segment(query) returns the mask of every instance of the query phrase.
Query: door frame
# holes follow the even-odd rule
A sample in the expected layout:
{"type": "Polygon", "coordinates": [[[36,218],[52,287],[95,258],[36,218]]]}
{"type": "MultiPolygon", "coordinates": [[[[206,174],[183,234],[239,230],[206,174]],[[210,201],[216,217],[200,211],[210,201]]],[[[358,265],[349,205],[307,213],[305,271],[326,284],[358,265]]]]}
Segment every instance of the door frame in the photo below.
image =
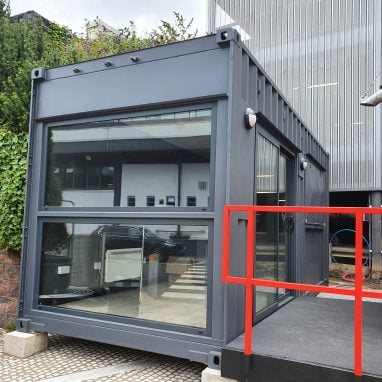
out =
{"type": "MultiPolygon", "coordinates": [[[[256,134],[254,156],[255,169],[254,178],[254,184],[253,205],[257,204],[257,150],[258,136],[260,135],[272,143],[278,150],[277,173],[279,175],[280,157],[282,154],[287,160],[287,175],[286,180],[290,179],[286,183],[286,192],[288,195],[286,204],[293,205],[295,202],[293,195],[294,186],[293,181],[296,177],[294,176],[297,154],[292,148],[282,142],[282,139],[278,139],[276,135],[272,134],[258,123],[256,126],[256,134]]],[[[289,292],[280,297],[277,290],[277,298],[275,302],[257,313],[253,313],[254,320],[253,324],[256,324],[264,319],[276,311],[294,298],[294,294],[289,292]]],[[[291,280],[293,273],[293,264],[295,264],[293,251],[292,250],[292,243],[296,230],[294,229],[288,236],[288,241],[286,251],[287,264],[286,265],[287,281],[291,280]]],[[[279,238],[277,241],[277,274],[279,267],[279,238]]],[[[253,303],[254,311],[256,308],[256,291],[253,295],[253,303]]],[[[277,184],[277,194],[279,194],[279,177],[278,175],[277,184]]]]}

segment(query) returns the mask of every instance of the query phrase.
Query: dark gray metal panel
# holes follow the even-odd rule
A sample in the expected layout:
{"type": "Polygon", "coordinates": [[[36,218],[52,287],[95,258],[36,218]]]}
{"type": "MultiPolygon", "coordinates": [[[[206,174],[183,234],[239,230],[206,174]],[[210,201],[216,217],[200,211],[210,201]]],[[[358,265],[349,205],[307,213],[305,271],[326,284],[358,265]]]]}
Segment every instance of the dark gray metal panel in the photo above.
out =
{"type": "Polygon", "coordinates": [[[36,118],[43,119],[57,117],[62,117],[75,114],[121,109],[137,106],[178,102],[182,100],[193,99],[200,99],[225,95],[228,91],[228,53],[226,49],[217,49],[204,52],[168,58],[132,66],[122,67],[111,70],[91,73],[42,82],[39,87],[39,95],[36,118]]]}
{"type": "Polygon", "coordinates": [[[46,320],[54,320],[62,322],[62,326],[70,326],[77,323],[82,325],[88,323],[93,326],[101,325],[110,330],[114,330],[118,331],[123,330],[130,332],[134,331],[141,334],[153,336],[159,336],[164,333],[174,339],[188,341],[196,340],[200,343],[214,345],[218,345],[222,342],[220,339],[212,338],[200,333],[194,328],[189,328],[192,330],[184,330],[178,325],[161,325],[157,323],[149,321],[143,321],[139,319],[130,319],[126,317],[114,316],[107,314],[82,311],[56,307],[48,307],[45,309],[31,309],[25,310],[23,317],[31,319],[33,328],[40,326],[45,331],[44,327],[46,320]]]}
{"type": "Polygon", "coordinates": [[[32,320],[31,330],[41,330],[41,326],[37,323],[42,322],[45,331],[59,334],[117,345],[142,350],[154,352],[187,359],[198,362],[207,363],[209,351],[220,351],[222,345],[218,343],[205,343],[202,339],[198,341],[196,336],[180,339],[173,336],[171,332],[161,331],[154,333],[145,333],[139,332],[132,327],[130,328],[111,328],[106,326],[104,322],[87,320],[86,322],[74,321],[65,320],[65,317],[56,318],[52,317],[46,317],[40,318],[33,316],[29,316],[32,320]]]}
{"type": "MultiPolygon", "coordinates": [[[[279,133],[281,133],[280,138],[288,142],[288,144],[292,143],[299,151],[303,151],[311,154],[314,159],[324,168],[327,168],[325,164],[325,159],[328,155],[317,139],[315,139],[296,112],[277,88],[274,83],[261,67],[260,65],[244,45],[242,47],[242,55],[250,57],[248,63],[257,67],[257,80],[254,84],[249,82],[250,78],[247,76],[246,81],[249,83],[250,89],[256,87],[256,98],[255,107],[248,103],[251,97],[248,97],[247,103],[264,117],[270,127],[279,133]],[[309,146],[304,146],[301,139],[301,132],[298,131],[301,125],[302,131],[306,131],[309,137],[309,146]]],[[[243,80],[243,76],[240,78],[243,80]]]]}
{"type": "Polygon", "coordinates": [[[222,235],[223,207],[226,203],[226,198],[228,178],[227,169],[228,156],[227,154],[228,114],[229,104],[227,99],[221,99],[218,103],[216,122],[217,120],[216,149],[215,188],[215,200],[214,205],[215,211],[214,215],[216,224],[214,224],[214,232],[213,255],[211,260],[212,264],[212,282],[211,280],[212,290],[210,296],[212,298],[211,325],[211,334],[212,338],[223,339],[225,331],[225,310],[227,306],[227,302],[225,299],[227,285],[221,282],[221,271],[222,235]]]}
{"type": "Polygon", "coordinates": [[[188,54],[216,49],[216,40],[207,36],[192,39],[181,42],[145,49],[139,51],[126,53],[82,62],[63,66],[50,69],[45,73],[47,80],[51,80],[59,78],[69,77],[73,76],[76,77],[87,73],[112,70],[119,67],[134,66],[153,61],[164,59],[171,57],[186,55],[188,54]],[[133,56],[138,57],[138,61],[134,63],[131,59],[133,56]],[[75,75],[74,70],[75,68],[79,69],[79,73],[75,75]],[[111,64],[109,67],[104,66],[107,61],[111,64]]]}
{"type": "Polygon", "coordinates": [[[18,316],[23,314],[25,294],[25,281],[27,269],[26,261],[27,262],[30,216],[30,207],[32,187],[31,187],[33,167],[33,158],[35,138],[35,132],[36,128],[35,123],[35,118],[37,87],[37,79],[32,78],[31,85],[30,115],[29,120],[28,147],[27,162],[26,185],[25,201],[27,201],[24,205],[23,232],[21,258],[20,277],[19,299],[18,306],[18,316]]]}
{"type": "MultiPolygon", "coordinates": [[[[290,273],[291,279],[297,282],[303,282],[303,267],[304,245],[304,234],[305,236],[304,218],[303,214],[294,214],[295,228],[292,237],[291,256],[290,273]]],[[[295,187],[295,197],[293,201],[293,205],[302,205],[304,200],[304,171],[300,171],[300,159],[304,155],[300,154],[296,156],[294,166],[296,177],[294,181],[295,187]]],[[[295,296],[299,294],[298,292],[295,292],[295,296]]]]}
{"type": "MultiPolygon", "coordinates": [[[[313,284],[323,281],[327,276],[328,260],[328,214],[318,214],[306,213],[304,217],[303,226],[304,224],[304,251],[301,260],[303,263],[302,270],[302,282],[313,284]]],[[[304,178],[304,204],[308,206],[327,206],[327,190],[326,173],[319,168],[311,161],[309,161],[308,167],[305,171],[304,178]]]]}
{"type": "MultiPolygon", "coordinates": [[[[231,341],[243,332],[244,326],[245,287],[241,285],[228,284],[226,288],[225,324],[224,329],[224,344],[225,344],[231,341]]],[[[230,275],[242,277],[245,277],[246,261],[246,246],[247,224],[247,215],[242,213],[240,214],[233,214],[231,222],[230,261],[230,275]]]]}
{"type": "Polygon", "coordinates": [[[28,219],[27,224],[28,229],[24,231],[24,235],[27,234],[27,243],[26,247],[23,251],[23,263],[26,269],[24,277],[22,281],[24,296],[24,310],[31,309],[37,300],[37,294],[34,294],[35,286],[39,281],[39,264],[36,260],[36,249],[39,245],[38,226],[38,221],[37,214],[41,183],[39,174],[42,163],[42,141],[43,131],[41,123],[32,123],[33,133],[30,137],[30,146],[34,151],[30,153],[31,157],[32,165],[30,172],[31,176],[30,182],[27,186],[27,194],[28,198],[26,202],[27,215],[28,219]]]}
{"type": "MultiPolygon", "coordinates": [[[[255,170],[254,163],[255,137],[256,133],[255,129],[246,129],[244,123],[244,112],[247,106],[251,106],[240,95],[244,86],[242,79],[242,59],[248,67],[248,57],[242,54],[242,49],[235,44],[231,44],[231,55],[232,64],[230,76],[230,94],[229,98],[230,102],[229,129],[229,138],[230,138],[228,150],[229,156],[229,168],[228,166],[230,184],[229,197],[226,204],[240,204],[251,205],[253,201],[254,176],[255,170]]],[[[244,83],[248,83],[248,78],[246,75],[244,83]]]]}
{"type": "MultiPolygon", "coordinates": [[[[235,43],[231,43],[230,50],[230,83],[228,125],[228,141],[227,152],[228,156],[227,169],[227,176],[228,180],[226,200],[226,204],[253,205],[255,167],[254,166],[256,129],[246,130],[244,123],[244,111],[249,106],[254,106],[248,104],[249,93],[253,85],[248,81],[250,60],[247,55],[243,54],[242,47],[235,43]]],[[[224,344],[242,333],[244,318],[244,287],[235,285],[227,285],[226,290],[224,344]]],[[[232,226],[233,232],[231,240],[231,274],[244,276],[245,272],[246,216],[235,216],[232,226]]]]}
{"type": "MultiPolygon", "coordinates": [[[[227,204],[254,204],[253,196],[255,192],[255,137],[256,129],[248,130],[244,128],[243,117],[245,108],[249,106],[258,112],[259,126],[266,130],[281,142],[295,154],[299,152],[309,153],[320,166],[322,171],[326,167],[328,155],[314,138],[268,77],[245,48],[236,44],[231,44],[230,91],[229,95],[230,109],[229,119],[228,164],[228,173],[229,187],[227,197],[227,204]],[[301,139],[303,134],[308,136],[305,147],[301,139]]],[[[226,328],[224,332],[224,342],[233,338],[243,331],[243,322],[244,290],[243,286],[228,285],[226,294],[226,328]]],[[[231,234],[231,274],[244,277],[245,271],[246,216],[235,216],[231,234]]],[[[305,280],[303,264],[305,234],[304,217],[298,214],[295,216],[296,228],[292,236],[291,276],[292,280],[301,281],[305,280]]],[[[305,204],[304,179],[297,178],[299,162],[296,158],[293,163],[295,167],[294,176],[296,180],[292,182],[293,204],[300,205],[305,204]]],[[[320,198],[327,200],[326,172],[318,173],[310,172],[310,177],[320,184],[320,198]]],[[[321,282],[324,278],[324,264],[321,255],[313,258],[319,263],[319,273],[314,282],[321,282]]],[[[323,236],[313,238],[313,243],[322,243],[323,236]]]]}

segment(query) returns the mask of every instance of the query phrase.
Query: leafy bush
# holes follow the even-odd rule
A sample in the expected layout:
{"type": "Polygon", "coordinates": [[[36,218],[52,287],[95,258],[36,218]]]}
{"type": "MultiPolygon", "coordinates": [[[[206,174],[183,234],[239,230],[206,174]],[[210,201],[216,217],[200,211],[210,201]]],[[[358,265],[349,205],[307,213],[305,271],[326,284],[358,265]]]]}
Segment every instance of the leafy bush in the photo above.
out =
{"type": "Polygon", "coordinates": [[[10,332],[15,331],[16,329],[16,325],[13,323],[9,323],[4,325],[4,329],[7,333],[10,332]]]}

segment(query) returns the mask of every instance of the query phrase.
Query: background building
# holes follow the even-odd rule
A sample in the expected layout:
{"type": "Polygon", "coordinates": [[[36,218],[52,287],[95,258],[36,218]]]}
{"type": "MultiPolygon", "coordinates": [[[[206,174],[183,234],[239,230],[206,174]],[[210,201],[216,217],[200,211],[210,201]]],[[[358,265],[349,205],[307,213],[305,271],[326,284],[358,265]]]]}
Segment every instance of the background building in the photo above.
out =
{"type": "Polygon", "coordinates": [[[41,22],[44,27],[45,30],[48,30],[49,26],[51,23],[51,21],[41,15],[37,12],[33,10],[29,10],[31,11],[28,11],[11,16],[11,20],[16,22],[21,20],[25,20],[37,22],[37,23],[41,22]]]}
{"type": "Polygon", "coordinates": [[[85,27],[87,35],[90,39],[94,39],[98,37],[99,35],[116,36],[120,34],[119,30],[113,27],[97,17],[95,20],[87,22],[86,26],[85,27]]]}
{"type": "MultiPolygon", "coordinates": [[[[369,108],[359,105],[360,96],[374,92],[381,84],[382,54],[382,3],[378,0],[209,0],[208,23],[210,33],[221,26],[234,25],[251,51],[330,154],[331,166],[330,188],[332,205],[349,205],[354,206],[381,205],[382,173],[381,107],[369,108]]],[[[373,248],[373,269],[377,270],[381,249],[381,219],[376,217],[370,226],[371,239],[373,248]]],[[[351,228],[345,220],[342,227],[351,228]]],[[[365,223],[365,231],[369,231],[365,223]]]]}

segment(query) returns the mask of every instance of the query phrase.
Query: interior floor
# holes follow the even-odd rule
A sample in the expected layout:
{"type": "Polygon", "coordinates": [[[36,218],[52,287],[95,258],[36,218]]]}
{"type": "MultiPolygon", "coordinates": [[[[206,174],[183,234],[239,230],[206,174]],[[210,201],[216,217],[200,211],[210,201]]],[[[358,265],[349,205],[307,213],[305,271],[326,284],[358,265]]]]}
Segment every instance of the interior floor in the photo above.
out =
{"type": "Polygon", "coordinates": [[[205,266],[201,265],[194,265],[181,275],[168,282],[163,282],[141,287],[131,288],[118,291],[100,296],[90,297],[80,300],[61,304],[60,307],[98,313],[114,315],[188,326],[202,328],[206,328],[206,309],[207,279],[205,266]]]}

